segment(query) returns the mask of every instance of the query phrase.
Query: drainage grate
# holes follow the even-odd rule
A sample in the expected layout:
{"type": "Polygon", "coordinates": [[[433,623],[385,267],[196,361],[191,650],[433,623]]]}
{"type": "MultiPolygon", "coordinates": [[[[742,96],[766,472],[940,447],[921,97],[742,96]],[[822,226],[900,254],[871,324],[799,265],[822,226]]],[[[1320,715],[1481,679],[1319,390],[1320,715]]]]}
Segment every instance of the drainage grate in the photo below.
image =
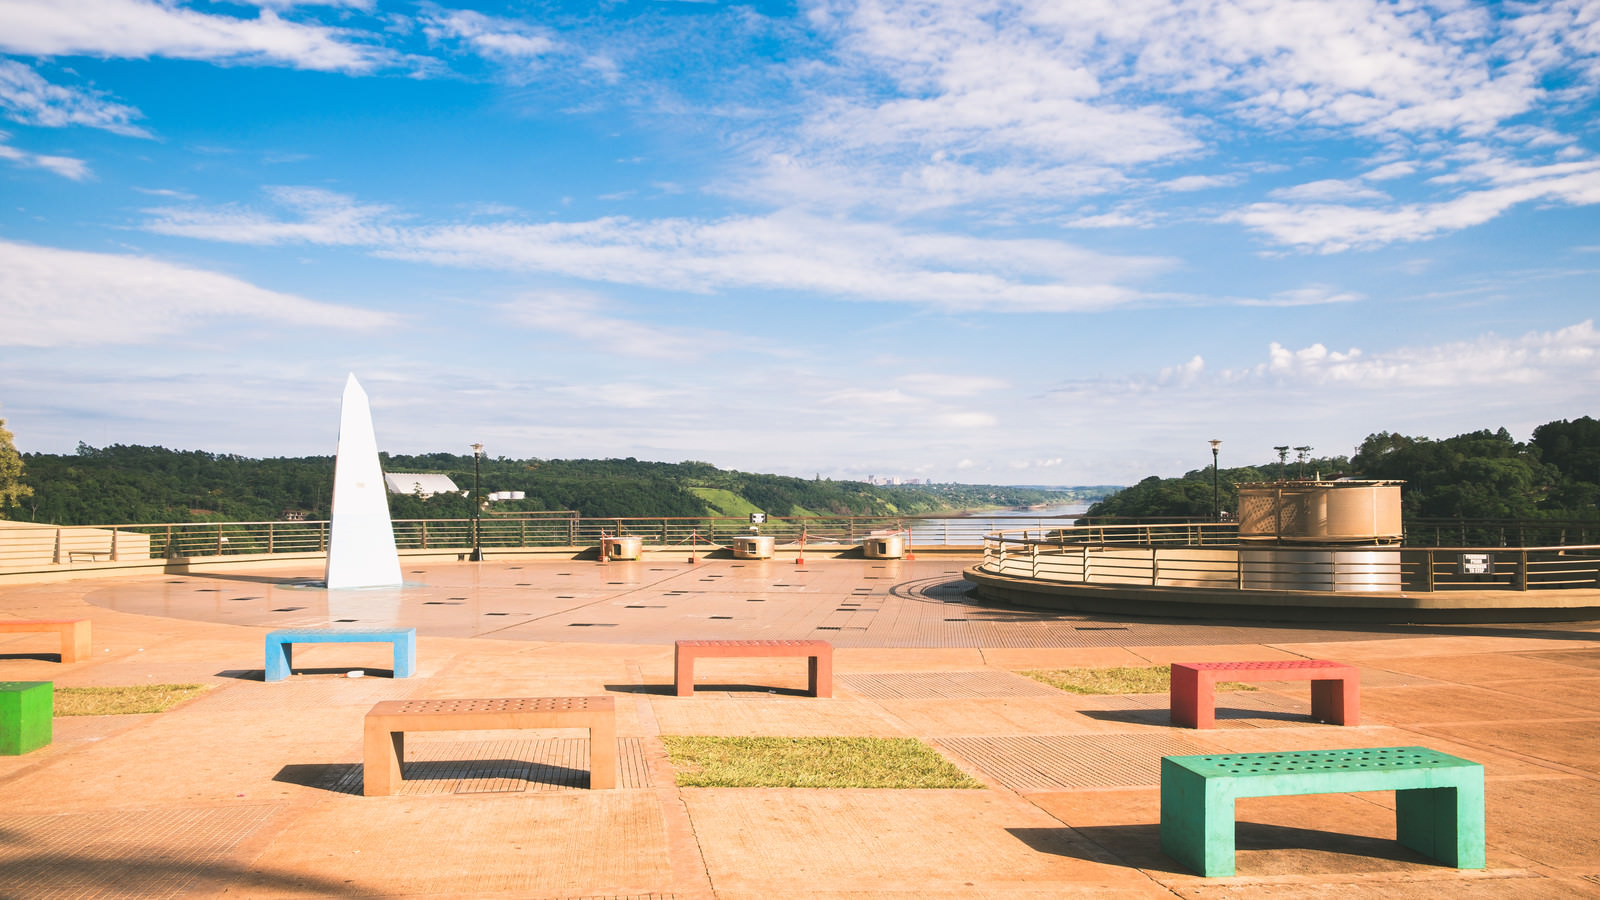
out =
{"type": "Polygon", "coordinates": [[[864,697],[876,699],[964,699],[1043,696],[1059,696],[1059,691],[1031,679],[1006,672],[992,671],[862,674],[838,675],[836,679],[864,697]]]}
{"type": "Polygon", "coordinates": [[[575,622],[573,623],[569,623],[568,627],[616,627],[618,623],[603,623],[581,622],[575,622]]]}
{"type": "Polygon", "coordinates": [[[5,896],[169,898],[194,892],[212,896],[226,888],[221,884],[209,884],[208,872],[248,866],[246,859],[229,862],[235,847],[256,832],[280,806],[274,804],[223,807],[70,813],[52,815],[0,817],[0,833],[7,837],[0,845],[0,869],[9,887],[26,889],[5,896]]]}
{"type": "Polygon", "coordinates": [[[1159,786],[1161,757],[1168,755],[1191,755],[1215,752],[1212,747],[1168,735],[1102,735],[985,737],[981,738],[937,738],[935,743],[964,759],[1010,789],[1020,792],[1100,787],[1159,786]]]}

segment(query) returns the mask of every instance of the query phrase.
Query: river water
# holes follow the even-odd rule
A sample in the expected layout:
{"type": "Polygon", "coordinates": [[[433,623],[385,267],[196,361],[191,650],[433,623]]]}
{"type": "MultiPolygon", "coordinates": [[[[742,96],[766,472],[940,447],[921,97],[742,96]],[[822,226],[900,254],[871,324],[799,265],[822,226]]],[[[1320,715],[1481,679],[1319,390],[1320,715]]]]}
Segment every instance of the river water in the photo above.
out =
{"type": "Polygon", "coordinates": [[[963,516],[917,520],[911,530],[911,545],[955,545],[976,546],[982,544],[984,533],[1000,530],[1049,529],[1071,524],[1074,518],[1081,516],[1087,511],[1088,503],[1073,503],[1064,505],[1025,509],[994,510],[963,516]]]}

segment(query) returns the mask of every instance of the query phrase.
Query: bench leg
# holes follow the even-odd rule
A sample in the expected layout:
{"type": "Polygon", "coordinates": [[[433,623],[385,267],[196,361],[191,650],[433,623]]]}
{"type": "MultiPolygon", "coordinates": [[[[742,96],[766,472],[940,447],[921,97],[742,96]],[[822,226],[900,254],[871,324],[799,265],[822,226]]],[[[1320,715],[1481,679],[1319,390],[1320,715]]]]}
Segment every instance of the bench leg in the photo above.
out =
{"type": "Polygon", "coordinates": [[[1399,790],[1395,791],[1397,839],[1403,845],[1447,865],[1463,869],[1480,869],[1485,867],[1484,800],[1481,769],[1475,782],[1451,787],[1399,790]]]}
{"type": "Polygon", "coordinates": [[[590,782],[589,786],[591,790],[614,789],[617,785],[617,745],[615,719],[612,715],[599,718],[590,724],[590,782]]]}
{"type": "Polygon", "coordinates": [[[393,678],[409,678],[415,673],[416,661],[416,650],[415,635],[412,633],[401,636],[394,641],[393,648],[393,678]]]}
{"type": "Polygon", "coordinates": [[[404,731],[391,731],[380,723],[367,723],[364,730],[363,749],[363,796],[388,796],[403,779],[404,731]]]}
{"type": "Polygon", "coordinates": [[[1174,725],[1199,729],[1214,727],[1215,690],[1215,677],[1210,673],[1173,665],[1171,669],[1169,692],[1170,719],[1174,725]]]}
{"type": "Polygon", "coordinates": [[[61,659],[63,663],[77,662],[88,659],[92,655],[90,623],[88,620],[71,623],[61,636],[61,659]]]}
{"type": "Polygon", "coordinates": [[[1312,680],[1312,716],[1319,721],[1351,726],[1358,725],[1360,721],[1359,694],[1359,677],[1353,673],[1347,679],[1312,680]]]}
{"type": "Polygon", "coordinates": [[[683,697],[692,696],[694,691],[693,680],[694,654],[685,652],[680,648],[675,650],[675,670],[674,683],[676,696],[683,697]]]}
{"type": "Polygon", "coordinates": [[[825,698],[832,698],[832,662],[831,653],[823,652],[808,658],[809,693],[814,697],[825,698]]]}
{"type": "Polygon", "coordinates": [[[1231,876],[1235,874],[1235,833],[1234,798],[1221,790],[1218,784],[1162,759],[1160,788],[1160,841],[1163,852],[1192,870],[1207,877],[1231,876]]]}
{"type": "Polygon", "coordinates": [[[280,681],[288,677],[291,671],[292,651],[290,643],[277,641],[269,637],[265,644],[265,655],[264,678],[265,682],[273,682],[280,681]]]}

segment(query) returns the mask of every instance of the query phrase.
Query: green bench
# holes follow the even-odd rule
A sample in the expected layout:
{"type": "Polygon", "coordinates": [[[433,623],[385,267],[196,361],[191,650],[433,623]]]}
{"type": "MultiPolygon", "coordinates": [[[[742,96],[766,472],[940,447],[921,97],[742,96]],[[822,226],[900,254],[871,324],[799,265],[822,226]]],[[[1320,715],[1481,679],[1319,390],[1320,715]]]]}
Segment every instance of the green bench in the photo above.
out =
{"type": "Polygon", "coordinates": [[[48,745],[52,742],[53,706],[53,682],[12,682],[0,681],[0,756],[15,756],[24,754],[48,745]]]}
{"type": "Polygon", "coordinates": [[[1204,876],[1232,876],[1235,871],[1235,798],[1394,790],[1397,838],[1401,844],[1442,863],[1467,870],[1485,867],[1483,765],[1420,746],[1291,752],[1173,756],[1162,758],[1160,790],[1160,835],[1163,852],[1204,876]]]}

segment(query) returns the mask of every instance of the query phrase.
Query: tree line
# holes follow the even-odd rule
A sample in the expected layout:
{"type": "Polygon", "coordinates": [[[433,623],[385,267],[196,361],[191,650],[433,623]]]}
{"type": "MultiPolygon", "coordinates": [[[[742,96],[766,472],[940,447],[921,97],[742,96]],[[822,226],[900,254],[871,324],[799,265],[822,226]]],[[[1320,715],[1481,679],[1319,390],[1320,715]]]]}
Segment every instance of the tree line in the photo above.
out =
{"type": "MultiPolygon", "coordinates": [[[[335,457],[256,458],[155,446],[117,445],[99,448],[80,443],[74,454],[16,453],[16,491],[0,493],[0,518],[68,525],[206,521],[269,521],[288,517],[329,518],[335,457]]],[[[485,456],[477,460],[476,479],[480,492],[523,491],[525,499],[493,503],[492,513],[572,511],[583,517],[703,517],[716,512],[695,490],[713,489],[738,495],[748,506],[776,517],[807,515],[913,515],[967,509],[1071,502],[1078,494],[1040,489],[967,485],[882,486],[853,481],[807,479],[724,470],[703,462],[660,463],[633,459],[515,459],[485,456]]],[[[476,460],[469,454],[392,455],[380,452],[380,464],[385,472],[445,474],[465,493],[474,488],[476,460]]],[[[389,494],[391,513],[396,519],[471,517],[474,500],[460,493],[416,494],[389,494]]]]}
{"type": "MultiPolygon", "coordinates": [[[[1519,519],[1600,519],[1600,420],[1585,416],[1577,419],[1553,421],[1535,428],[1529,441],[1518,442],[1504,429],[1475,431],[1440,440],[1385,432],[1368,435],[1352,457],[1332,456],[1289,462],[1284,459],[1260,465],[1219,469],[1215,474],[1220,511],[1237,511],[1237,484],[1301,478],[1352,478],[1405,481],[1400,491],[1404,518],[1519,519]]],[[[1132,517],[1207,517],[1212,514],[1213,470],[1208,467],[1192,470],[1177,479],[1152,476],[1089,507],[1089,516],[1132,517]]]]}

